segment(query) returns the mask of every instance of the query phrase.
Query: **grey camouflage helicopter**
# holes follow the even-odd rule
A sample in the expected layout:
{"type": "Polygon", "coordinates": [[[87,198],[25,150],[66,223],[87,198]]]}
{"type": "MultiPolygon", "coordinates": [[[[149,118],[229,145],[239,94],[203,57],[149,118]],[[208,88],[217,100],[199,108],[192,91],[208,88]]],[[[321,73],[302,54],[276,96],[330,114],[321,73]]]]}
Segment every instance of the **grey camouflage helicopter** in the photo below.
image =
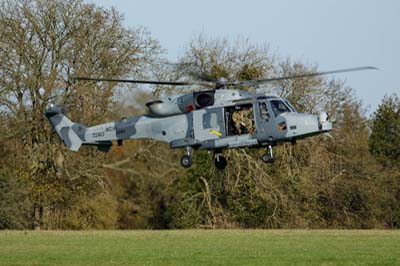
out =
{"type": "MultiPolygon", "coordinates": [[[[215,89],[177,95],[146,103],[150,114],[125,118],[120,120],[89,127],[73,122],[66,116],[61,106],[50,105],[45,114],[52,126],[67,148],[73,151],[78,151],[81,145],[93,145],[102,151],[108,151],[116,140],[119,146],[124,140],[129,139],[149,138],[169,143],[171,148],[185,148],[185,153],[181,158],[181,165],[186,168],[191,167],[193,150],[204,149],[214,153],[214,163],[217,169],[225,169],[227,161],[223,154],[224,148],[265,147],[266,151],[261,158],[265,163],[272,163],[275,159],[272,147],[281,142],[296,142],[296,140],[332,131],[332,124],[328,113],[322,112],[317,115],[298,113],[292,105],[285,99],[276,96],[229,89],[236,86],[254,86],[272,81],[293,79],[362,70],[377,69],[373,67],[360,67],[330,71],[304,74],[259,80],[250,80],[233,82],[221,81],[213,82],[215,89]]],[[[77,77],[76,80],[85,81],[92,81],[121,82],[163,85],[183,86],[194,85],[210,85],[210,81],[188,82],[178,82],[77,77]]]]}

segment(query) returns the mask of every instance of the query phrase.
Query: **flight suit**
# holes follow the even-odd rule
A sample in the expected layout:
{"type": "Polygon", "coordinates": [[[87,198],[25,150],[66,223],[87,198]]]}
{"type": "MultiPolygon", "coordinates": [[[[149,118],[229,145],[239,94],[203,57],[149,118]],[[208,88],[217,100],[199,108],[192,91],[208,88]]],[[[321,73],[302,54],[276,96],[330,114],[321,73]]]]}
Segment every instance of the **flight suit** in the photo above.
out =
{"type": "Polygon", "coordinates": [[[239,135],[242,134],[247,134],[247,133],[251,134],[255,132],[255,129],[253,123],[253,116],[252,109],[244,109],[239,111],[235,111],[233,114],[233,119],[235,128],[239,135]]]}

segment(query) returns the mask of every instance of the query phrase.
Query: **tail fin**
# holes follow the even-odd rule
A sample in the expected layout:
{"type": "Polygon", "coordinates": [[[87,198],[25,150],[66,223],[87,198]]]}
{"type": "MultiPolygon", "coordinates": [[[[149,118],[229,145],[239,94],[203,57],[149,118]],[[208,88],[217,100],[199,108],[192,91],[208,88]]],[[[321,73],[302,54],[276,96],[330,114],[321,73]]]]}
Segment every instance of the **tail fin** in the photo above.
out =
{"type": "Polygon", "coordinates": [[[64,114],[64,109],[59,106],[51,106],[46,110],[45,115],[49,120],[52,126],[58,135],[64,143],[69,150],[78,151],[84,140],[85,133],[86,127],[79,124],[73,122],[68,118],[64,114]]]}

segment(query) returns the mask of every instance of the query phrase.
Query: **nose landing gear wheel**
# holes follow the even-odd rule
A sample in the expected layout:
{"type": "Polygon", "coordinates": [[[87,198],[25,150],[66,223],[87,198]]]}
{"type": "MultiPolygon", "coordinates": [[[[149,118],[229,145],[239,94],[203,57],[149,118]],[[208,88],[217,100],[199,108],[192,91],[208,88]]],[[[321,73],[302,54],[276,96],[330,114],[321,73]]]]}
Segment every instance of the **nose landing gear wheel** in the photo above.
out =
{"type": "Polygon", "coordinates": [[[183,155],[181,159],[181,165],[185,168],[189,168],[192,164],[192,158],[188,155],[183,155]]]}
{"type": "Polygon", "coordinates": [[[227,161],[226,158],[221,155],[216,155],[214,159],[214,163],[216,168],[220,170],[224,170],[225,169],[227,165],[227,161]]]}
{"type": "Polygon", "coordinates": [[[264,153],[266,154],[263,154],[261,158],[264,163],[273,163],[275,159],[272,157],[271,156],[269,153],[264,153]]]}
{"type": "Polygon", "coordinates": [[[263,154],[261,158],[264,163],[272,163],[276,160],[275,159],[273,155],[273,152],[271,144],[270,146],[269,144],[267,153],[263,154]]]}

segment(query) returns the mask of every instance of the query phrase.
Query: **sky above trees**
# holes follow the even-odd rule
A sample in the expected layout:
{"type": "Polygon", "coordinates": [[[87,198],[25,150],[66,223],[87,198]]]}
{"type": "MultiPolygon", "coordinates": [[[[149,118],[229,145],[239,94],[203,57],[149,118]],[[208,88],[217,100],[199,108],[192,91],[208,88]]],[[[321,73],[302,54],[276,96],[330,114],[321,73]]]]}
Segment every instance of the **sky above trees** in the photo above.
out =
{"type": "Polygon", "coordinates": [[[400,55],[400,35],[396,33],[400,24],[400,2],[395,0],[386,0],[318,1],[314,0],[294,1],[285,0],[275,1],[250,0],[245,2],[224,0],[220,1],[205,0],[200,2],[175,0],[167,1],[91,0],[87,1],[109,8],[113,6],[125,15],[125,26],[145,26],[167,51],[167,58],[174,62],[183,54],[185,47],[196,34],[203,33],[211,37],[226,37],[234,39],[238,35],[248,37],[255,43],[269,43],[272,51],[283,58],[289,56],[295,59],[318,65],[320,70],[326,70],[365,65],[370,65],[380,68],[382,71],[339,74],[335,77],[346,80],[346,84],[354,88],[357,94],[363,101],[365,108],[369,106],[368,115],[373,112],[384,96],[400,90],[398,78],[400,55]]]}

